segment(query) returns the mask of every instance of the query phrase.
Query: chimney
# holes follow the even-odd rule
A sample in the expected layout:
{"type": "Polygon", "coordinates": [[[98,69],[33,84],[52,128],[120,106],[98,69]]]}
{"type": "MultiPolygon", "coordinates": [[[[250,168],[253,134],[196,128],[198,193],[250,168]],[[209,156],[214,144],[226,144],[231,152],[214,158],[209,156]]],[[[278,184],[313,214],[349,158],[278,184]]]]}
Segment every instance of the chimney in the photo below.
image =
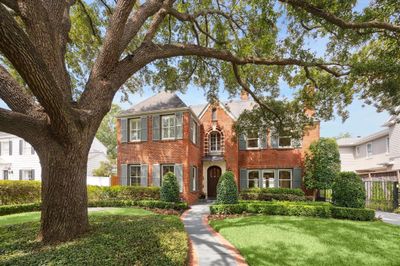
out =
{"type": "Polygon", "coordinates": [[[240,98],[242,101],[246,101],[249,100],[249,95],[247,91],[243,90],[241,90],[240,97],[240,98]]]}

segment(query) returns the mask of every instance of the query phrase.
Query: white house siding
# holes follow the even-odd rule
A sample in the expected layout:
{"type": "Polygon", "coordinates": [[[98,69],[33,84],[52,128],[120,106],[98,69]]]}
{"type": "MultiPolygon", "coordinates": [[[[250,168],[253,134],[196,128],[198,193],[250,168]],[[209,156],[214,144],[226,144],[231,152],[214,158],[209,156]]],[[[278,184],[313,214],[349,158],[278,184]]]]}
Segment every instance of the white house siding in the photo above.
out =
{"type": "MultiPolygon", "coordinates": [[[[24,173],[29,170],[33,175],[33,180],[41,180],[41,167],[39,158],[35,151],[32,153],[31,145],[19,137],[13,135],[0,132],[0,144],[1,142],[0,151],[0,181],[5,179],[5,170],[8,174],[8,180],[20,180],[20,170],[24,173]],[[10,140],[12,143],[12,153],[10,156],[8,150],[9,142],[10,140]],[[22,156],[20,153],[20,140],[22,143],[22,156]]],[[[88,177],[88,184],[95,185],[102,185],[109,184],[109,177],[93,177],[92,173],[94,169],[99,167],[101,161],[106,161],[107,157],[106,153],[107,151],[106,147],[99,141],[96,138],[93,142],[89,153],[87,173],[88,177]]],[[[28,176],[23,175],[23,179],[27,179],[28,176]]]]}
{"type": "Polygon", "coordinates": [[[391,126],[390,127],[389,133],[390,139],[390,157],[394,159],[400,157],[400,124],[395,124],[391,126]]]}
{"type": "Polygon", "coordinates": [[[341,171],[355,171],[356,169],[356,165],[354,155],[354,148],[352,147],[341,147],[339,148],[341,163],[341,171]]]}

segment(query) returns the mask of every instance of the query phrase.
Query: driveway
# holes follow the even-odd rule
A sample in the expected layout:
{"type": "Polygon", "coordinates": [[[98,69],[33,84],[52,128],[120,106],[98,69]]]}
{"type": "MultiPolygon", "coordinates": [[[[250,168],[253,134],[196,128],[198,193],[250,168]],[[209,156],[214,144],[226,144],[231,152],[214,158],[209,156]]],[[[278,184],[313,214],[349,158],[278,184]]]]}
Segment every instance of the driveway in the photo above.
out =
{"type": "Polygon", "coordinates": [[[375,213],[375,217],[377,218],[381,218],[383,222],[400,226],[400,214],[391,213],[387,212],[377,211],[375,213]]]}

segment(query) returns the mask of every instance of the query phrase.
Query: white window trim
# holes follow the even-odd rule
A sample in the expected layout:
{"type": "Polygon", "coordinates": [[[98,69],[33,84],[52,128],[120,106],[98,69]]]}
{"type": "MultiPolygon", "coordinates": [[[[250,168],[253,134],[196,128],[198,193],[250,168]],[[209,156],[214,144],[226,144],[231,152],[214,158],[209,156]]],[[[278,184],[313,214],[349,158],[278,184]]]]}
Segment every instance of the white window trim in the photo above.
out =
{"type": "Polygon", "coordinates": [[[199,133],[197,132],[198,130],[198,125],[196,121],[192,118],[191,123],[191,133],[192,133],[190,137],[192,142],[192,143],[197,144],[198,144],[197,141],[198,137],[197,137],[199,133]]]}
{"type": "Polygon", "coordinates": [[[193,182],[193,190],[190,192],[194,192],[198,190],[197,187],[198,186],[197,181],[197,168],[196,166],[192,166],[192,170],[191,168],[193,180],[190,180],[190,182],[193,182]]]}
{"type": "MultiPolygon", "coordinates": [[[[257,186],[254,188],[258,188],[260,187],[259,184],[260,175],[260,171],[256,169],[251,169],[247,171],[247,187],[250,188],[249,183],[250,185],[250,180],[249,175],[250,177],[250,172],[257,172],[258,174],[257,182],[257,186]]],[[[252,180],[254,180],[253,178],[252,180]]]]}
{"type": "Polygon", "coordinates": [[[141,135],[140,137],[141,131],[141,119],[139,118],[131,118],[133,119],[129,119],[129,141],[132,142],[140,142],[141,140],[141,135]],[[137,121],[138,123],[138,128],[137,128],[134,130],[140,132],[136,135],[140,138],[138,139],[132,139],[132,130],[133,130],[131,125],[132,121],[137,121]]]}
{"type": "Polygon", "coordinates": [[[366,158],[371,158],[371,157],[373,154],[373,149],[372,142],[370,142],[366,144],[366,158]],[[371,147],[371,154],[369,154],[368,149],[369,144],[371,147]]]}
{"type": "MultiPolygon", "coordinates": [[[[272,169],[266,169],[262,170],[262,172],[261,177],[263,182],[262,183],[263,188],[266,188],[265,184],[266,185],[264,177],[264,173],[272,173],[274,177],[273,178],[275,181],[275,171],[272,169]]],[[[276,186],[275,185],[274,182],[272,187],[276,186]]],[[[270,187],[269,185],[268,187],[270,187]]]]}
{"type": "MultiPolygon", "coordinates": [[[[280,180],[279,175],[280,177],[280,172],[283,171],[290,172],[290,189],[292,188],[293,176],[293,169],[278,169],[278,188],[282,187],[280,185],[281,178],[280,180]]],[[[287,179],[281,179],[283,180],[289,180],[287,179]]]]}
{"type": "Polygon", "coordinates": [[[174,114],[170,114],[168,115],[162,115],[161,118],[161,140],[175,140],[176,138],[176,127],[177,129],[176,120],[176,116],[174,114]],[[164,127],[163,124],[163,118],[165,118],[166,117],[172,117],[174,122],[173,121],[173,126],[164,127]],[[167,129],[167,127],[170,131],[172,127],[174,130],[174,132],[173,136],[164,137],[164,133],[163,135],[164,129],[167,129]]]}
{"type": "Polygon", "coordinates": [[[137,186],[141,186],[141,181],[140,183],[142,173],[141,172],[141,165],[137,164],[132,164],[134,165],[129,165],[129,186],[132,186],[132,182],[131,177],[132,179],[131,172],[131,168],[134,167],[139,167],[139,176],[135,176],[136,178],[139,177],[139,185],[137,186]]]}
{"type": "Polygon", "coordinates": [[[289,136],[278,136],[278,148],[293,148],[293,139],[289,136]],[[280,139],[282,138],[289,138],[290,140],[290,145],[288,146],[281,146],[280,143],[280,139]]]}
{"type": "Polygon", "coordinates": [[[222,145],[221,141],[222,137],[220,132],[216,131],[211,131],[209,135],[209,152],[212,153],[220,153],[222,150],[222,145]],[[216,150],[212,150],[212,135],[215,135],[219,135],[219,140],[218,142],[218,137],[216,137],[216,145],[215,145],[217,149],[216,150]]]}

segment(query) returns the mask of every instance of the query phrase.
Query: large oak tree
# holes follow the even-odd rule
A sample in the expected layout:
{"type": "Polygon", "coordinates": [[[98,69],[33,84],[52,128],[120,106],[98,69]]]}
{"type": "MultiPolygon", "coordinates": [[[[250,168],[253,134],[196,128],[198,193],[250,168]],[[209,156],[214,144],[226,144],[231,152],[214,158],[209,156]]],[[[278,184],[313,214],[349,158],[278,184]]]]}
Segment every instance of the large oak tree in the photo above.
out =
{"type": "Polygon", "coordinates": [[[168,90],[184,90],[190,82],[205,88],[210,99],[214,99],[222,85],[233,95],[242,89],[247,90],[261,106],[253,116],[247,115],[257,123],[257,115],[273,120],[296,124],[306,122],[299,114],[306,108],[314,108],[316,118],[327,119],[332,117],[335,110],[345,118],[347,106],[356,95],[376,104],[378,108],[392,110],[399,102],[399,32],[399,2],[395,0],[377,0],[361,11],[354,8],[357,1],[299,0],[212,0],[208,1],[158,0],[139,1],[129,0],[95,0],[86,2],[82,0],[0,0],[0,97],[10,109],[0,109],[0,130],[20,136],[31,143],[39,155],[42,167],[42,208],[40,237],[44,242],[51,243],[73,239],[88,231],[86,176],[87,155],[92,141],[103,118],[110,109],[114,97],[117,92],[137,91],[145,84],[168,90]],[[293,103],[274,101],[279,95],[279,79],[283,79],[295,89],[293,103]],[[326,54],[321,58],[305,47],[309,41],[325,46],[326,54]]]}

